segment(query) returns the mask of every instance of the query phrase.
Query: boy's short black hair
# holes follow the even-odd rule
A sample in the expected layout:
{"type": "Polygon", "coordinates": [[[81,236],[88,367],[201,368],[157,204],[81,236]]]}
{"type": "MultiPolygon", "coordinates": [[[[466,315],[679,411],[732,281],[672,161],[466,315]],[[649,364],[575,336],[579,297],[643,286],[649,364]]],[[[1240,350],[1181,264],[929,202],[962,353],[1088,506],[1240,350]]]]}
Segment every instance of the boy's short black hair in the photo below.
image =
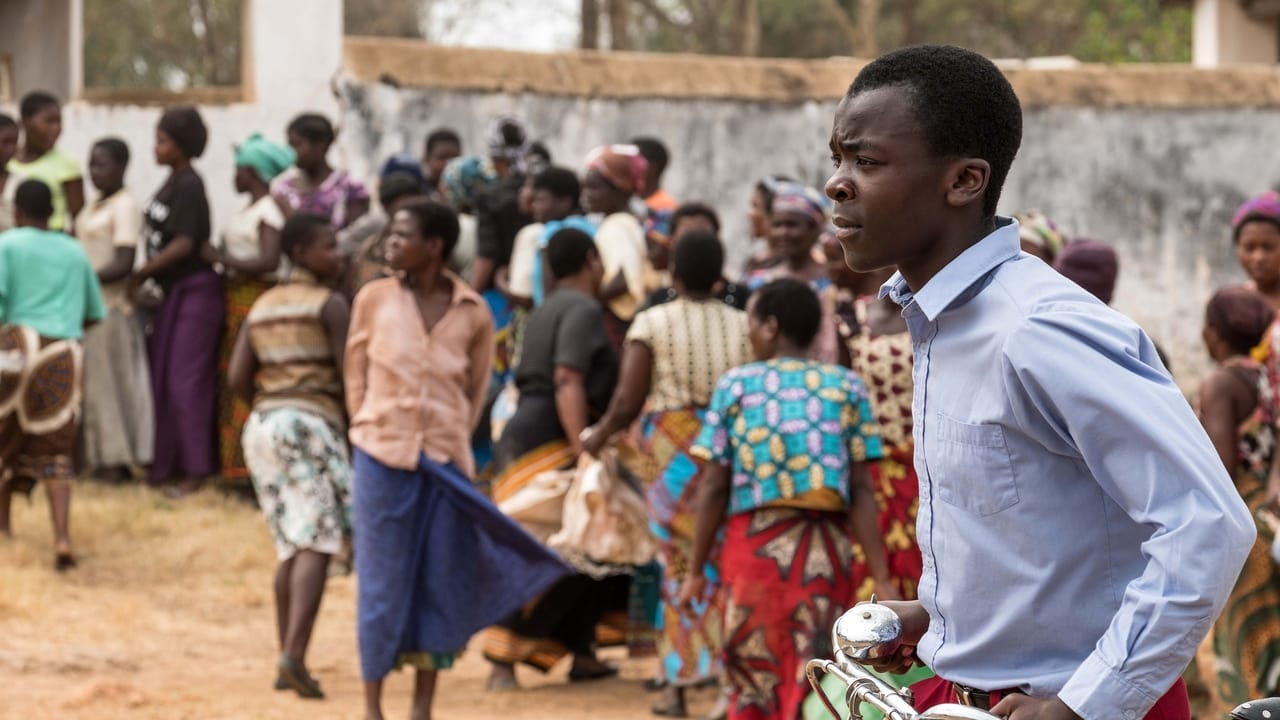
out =
{"type": "Polygon", "coordinates": [[[45,91],[36,90],[28,93],[24,95],[20,103],[20,117],[24,120],[30,119],[48,107],[60,105],[59,100],[52,94],[45,91]]]}
{"type": "Polygon", "coordinates": [[[11,116],[4,113],[0,113],[0,129],[11,127],[17,127],[17,121],[11,116]]]}
{"type": "Polygon", "coordinates": [[[800,348],[808,348],[814,340],[820,327],[822,313],[818,297],[806,282],[792,278],[782,278],[768,283],[755,292],[753,314],[759,321],[772,317],[776,319],[780,334],[800,348]]]}
{"type": "Polygon", "coordinates": [[[299,213],[292,216],[286,221],[281,230],[281,249],[287,257],[294,257],[296,252],[305,248],[316,238],[317,231],[330,225],[329,220],[321,216],[310,213],[299,213]]]}
{"type": "Polygon", "coordinates": [[[531,181],[532,190],[544,190],[559,198],[569,198],[577,201],[581,194],[581,184],[575,172],[564,167],[550,167],[534,175],[531,181]]]}
{"type": "Polygon", "coordinates": [[[461,149],[462,145],[461,138],[457,132],[448,128],[439,128],[429,133],[425,142],[425,150],[427,154],[430,154],[436,146],[443,144],[452,144],[461,149]]]}
{"type": "Polygon", "coordinates": [[[584,268],[592,255],[598,253],[596,246],[590,235],[576,228],[565,228],[556,232],[549,238],[545,253],[546,260],[553,278],[559,280],[573,276],[584,268]]]}
{"type": "Polygon", "coordinates": [[[724,248],[716,234],[703,230],[695,230],[685,234],[674,245],[672,259],[672,274],[690,291],[703,293],[710,292],[722,277],[724,261],[724,248]]]}
{"type": "Polygon", "coordinates": [[[905,48],[885,54],[864,67],[850,86],[846,98],[883,87],[904,87],[910,92],[916,117],[922,128],[931,151],[937,156],[982,158],[991,165],[991,173],[983,204],[984,217],[995,215],[1002,188],[1021,142],[1023,117],[1019,101],[1009,81],[990,60],[974,52],[953,46],[923,45],[905,48]]]}
{"type": "Polygon", "coordinates": [[[540,141],[535,141],[530,144],[526,153],[526,157],[536,157],[545,165],[550,165],[552,158],[550,151],[544,143],[540,141]]]}
{"type": "Polygon", "coordinates": [[[709,205],[699,202],[689,202],[679,205],[672,215],[668,226],[673,234],[681,221],[687,218],[698,217],[706,218],[718,234],[722,228],[717,211],[709,205]]]}
{"type": "Polygon", "coordinates": [[[450,206],[434,201],[425,199],[407,204],[399,210],[408,212],[415,217],[423,238],[440,237],[443,243],[442,256],[445,261],[450,258],[458,242],[460,227],[457,214],[450,206]]]}
{"type": "Polygon", "coordinates": [[[103,150],[111,160],[114,163],[123,170],[127,168],[130,158],[130,152],[128,146],[122,139],[114,137],[99,139],[94,143],[93,148],[103,150]]]}
{"type": "Polygon", "coordinates": [[[632,139],[631,144],[635,145],[657,175],[664,174],[669,162],[669,153],[665,145],[657,138],[645,136],[632,139]]]}
{"type": "Polygon", "coordinates": [[[287,127],[287,134],[295,134],[311,143],[327,145],[332,144],[336,137],[336,132],[329,119],[318,113],[303,113],[294,118],[287,127]]]}
{"type": "Polygon", "coordinates": [[[378,190],[379,202],[384,209],[388,208],[397,201],[407,196],[427,196],[427,186],[410,172],[397,171],[389,174],[380,180],[378,190]]]}
{"type": "Polygon", "coordinates": [[[54,213],[52,190],[41,180],[30,179],[23,182],[17,187],[14,198],[14,206],[30,219],[37,221],[47,221],[54,213]]]}

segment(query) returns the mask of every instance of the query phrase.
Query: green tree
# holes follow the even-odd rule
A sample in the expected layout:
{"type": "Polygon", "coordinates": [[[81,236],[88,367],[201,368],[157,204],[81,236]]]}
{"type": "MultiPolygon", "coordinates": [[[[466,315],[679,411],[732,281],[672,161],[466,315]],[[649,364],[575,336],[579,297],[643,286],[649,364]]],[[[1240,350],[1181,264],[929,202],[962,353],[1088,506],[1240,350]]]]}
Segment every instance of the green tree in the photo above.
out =
{"type": "Polygon", "coordinates": [[[783,57],[873,56],[892,48],[921,43],[950,43],[968,47],[993,57],[1025,57],[1068,54],[1087,62],[1185,62],[1191,58],[1191,8],[1152,0],[939,0],[633,0],[630,5],[627,42],[631,47],[656,51],[759,55],[783,57]],[[749,44],[739,39],[755,37],[749,44]]]}
{"type": "Polygon", "coordinates": [[[242,0],[84,0],[84,79],[87,87],[144,88],[180,90],[192,87],[234,85],[240,83],[242,40],[242,0]]]}

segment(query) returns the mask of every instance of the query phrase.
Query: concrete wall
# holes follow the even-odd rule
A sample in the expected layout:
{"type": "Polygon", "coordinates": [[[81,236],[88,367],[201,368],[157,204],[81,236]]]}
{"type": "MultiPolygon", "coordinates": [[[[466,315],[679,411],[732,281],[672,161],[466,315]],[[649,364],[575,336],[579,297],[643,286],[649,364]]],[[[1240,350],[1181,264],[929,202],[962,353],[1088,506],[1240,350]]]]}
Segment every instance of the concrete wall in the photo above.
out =
{"type": "Polygon", "coordinates": [[[40,89],[50,91],[63,98],[72,97],[79,88],[80,35],[78,28],[80,17],[80,0],[4,0],[0,5],[0,54],[11,55],[12,61],[15,100],[31,90],[40,89]]]}
{"type": "MultiPolygon", "coordinates": [[[[1280,155],[1263,151],[1264,139],[1280,133],[1280,109],[1202,108],[1185,109],[1044,107],[1027,109],[1023,146],[1000,203],[1003,213],[1040,208],[1075,236],[1093,236],[1116,244],[1123,259],[1116,306],[1139,321],[1170,353],[1181,380],[1193,381],[1206,365],[1199,338],[1204,301],[1216,287],[1243,281],[1230,246],[1229,219],[1238,203],[1280,181],[1280,155]]],[[[378,83],[350,82],[343,85],[344,143],[358,170],[372,173],[378,160],[396,151],[418,152],[426,132],[441,125],[460,129],[468,152],[480,150],[487,121],[499,112],[514,112],[527,119],[534,135],[550,147],[557,163],[576,168],[591,147],[642,133],[660,136],[674,152],[665,184],[677,198],[708,201],[721,211],[732,262],[742,261],[748,248],[746,211],[753,182],[766,173],[786,173],[820,187],[830,172],[827,147],[835,100],[790,103],[738,102],[719,100],[611,99],[450,90],[398,89],[378,83]]]]}

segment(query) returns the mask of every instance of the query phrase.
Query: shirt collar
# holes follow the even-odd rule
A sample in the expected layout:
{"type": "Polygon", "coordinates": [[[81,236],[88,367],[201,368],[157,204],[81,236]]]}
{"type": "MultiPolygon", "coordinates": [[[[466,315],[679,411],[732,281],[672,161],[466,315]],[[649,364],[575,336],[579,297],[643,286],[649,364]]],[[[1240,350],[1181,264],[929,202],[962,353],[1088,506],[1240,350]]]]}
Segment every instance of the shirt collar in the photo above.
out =
{"type": "Polygon", "coordinates": [[[879,297],[888,296],[904,308],[914,302],[931,322],[977,282],[1003,263],[1017,256],[1020,252],[1019,226],[1015,219],[997,216],[995,230],[951,261],[917,292],[912,292],[900,272],[894,274],[880,289],[879,297]]]}
{"type": "Polygon", "coordinates": [[[483,298],[464,280],[459,276],[449,270],[445,270],[444,275],[451,280],[453,288],[450,304],[456,306],[466,302],[471,302],[477,304],[484,304],[483,298]]]}

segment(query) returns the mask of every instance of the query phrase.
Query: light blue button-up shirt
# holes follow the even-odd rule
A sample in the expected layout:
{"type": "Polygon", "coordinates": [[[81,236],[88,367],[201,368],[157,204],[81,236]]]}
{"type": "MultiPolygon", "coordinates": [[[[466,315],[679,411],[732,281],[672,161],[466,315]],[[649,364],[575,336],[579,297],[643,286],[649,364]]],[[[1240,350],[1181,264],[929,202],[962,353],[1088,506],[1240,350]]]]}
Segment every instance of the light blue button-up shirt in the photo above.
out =
{"type": "Polygon", "coordinates": [[[986,690],[1018,688],[1037,698],[1056,695],[1086,720],[1140,719],[1180,676],[1221,610],[1256,536],[1255,524],[1191,408],[1159,360],[1153,343],[1134,322],[1109,308],[1034,257],[1020,252],[1017,223],[1000,217],[996,231],[957,257],[915,294],[897,274],[881,290],[902,305],[914,345],[914,429],[920,490],[918,538],[924,561],[919,596],[932,622],[918,649],[921,659],[946,679],[986,690]]]}

